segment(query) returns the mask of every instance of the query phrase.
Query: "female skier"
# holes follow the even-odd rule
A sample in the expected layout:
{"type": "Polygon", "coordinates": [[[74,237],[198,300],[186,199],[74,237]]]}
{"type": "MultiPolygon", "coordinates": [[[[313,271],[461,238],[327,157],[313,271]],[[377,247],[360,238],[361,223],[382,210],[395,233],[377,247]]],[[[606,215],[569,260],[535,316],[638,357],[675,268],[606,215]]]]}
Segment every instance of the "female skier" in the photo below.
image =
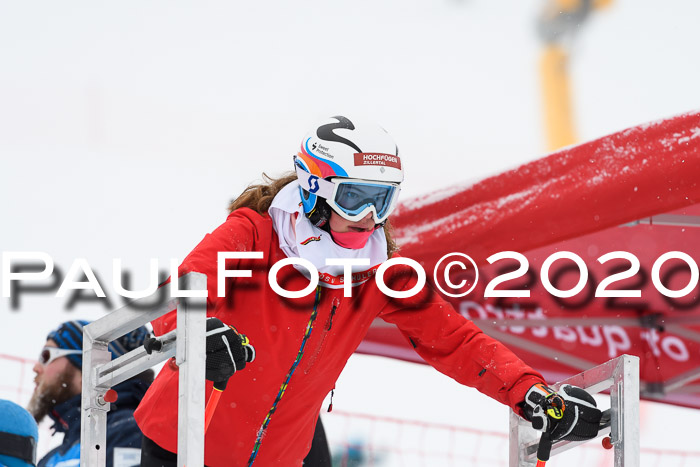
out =
{"type": "MultiPolygon", "coordinates": [[[[391,137],[380,126],[339,116],[327,119],[306,135],[294,160],[294,173],[249,187],[231,203],[228,219],[198,244],[179,267],[180,276],[193,271],[207,275],[207,378],[221,387],[232,373],[245,367],[224,391],[205,437],[205,464],[209,466],[300,466],[308,453],[323,400],[333,390],[337,377],[376,317],[397,326],[424,361],[463,384],[474,387],[531,420],[534,427],[550,434],[552,439],[583,439],[596,436],[600,415],[591,396],[576,387],[557,393],[545,386],[542,377],[501,344],[485,334],[427,287],[413,298],[397,299],[381,293],[373,276],[377,268],[397,251],[387,220],[396,205],[404,175],[403,162],[391,137]],[[271,289],[267,272],[275,263],[288,257],[309,261],[318,271],[319,285],[314,292],[302,298],[285,298],[271,289]],[[253,270],[250,276],[227,280],[225,297],[217,297],[217,252],[262,252],[262,259],[227,259],[225,269],[253,270]],[[327,258],[365,259],[352,267],[352,297],[344,296],[344,266],[327,264],[327,258]]],[[[177,451],[177,366],[165,365],[134,415],[145,436],[142,465],[176,465],[156,460],[177,451]]],[[[311,272],[298,264],[282,268],[276,276],[279,286],[293,292],[308,287],[311,272]]],[[[399,264],[388,269],[383,280],[392,290],[410,290],[418,279],[413,269],[399,264]]],[[[177,323],[173,312],[152,323],[157,336],[170,331],[177,323]]],[[[207,395],[212,391],[212,383],[207,382],[207,395]]]]}

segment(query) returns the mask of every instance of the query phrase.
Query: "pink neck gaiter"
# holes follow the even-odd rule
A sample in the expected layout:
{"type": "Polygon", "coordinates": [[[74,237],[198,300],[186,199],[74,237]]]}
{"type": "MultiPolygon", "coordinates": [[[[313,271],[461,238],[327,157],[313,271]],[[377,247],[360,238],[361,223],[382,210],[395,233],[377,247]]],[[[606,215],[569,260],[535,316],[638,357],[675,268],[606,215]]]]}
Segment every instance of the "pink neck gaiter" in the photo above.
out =
{"type": "Polygon", "coordinates": [[[342,232],[338,232],[331,230],[332,238],[339,246],[350,249],[359,249],[363,248],[374,231],[374,230],[358,232],[356,231],[342,232]]]}

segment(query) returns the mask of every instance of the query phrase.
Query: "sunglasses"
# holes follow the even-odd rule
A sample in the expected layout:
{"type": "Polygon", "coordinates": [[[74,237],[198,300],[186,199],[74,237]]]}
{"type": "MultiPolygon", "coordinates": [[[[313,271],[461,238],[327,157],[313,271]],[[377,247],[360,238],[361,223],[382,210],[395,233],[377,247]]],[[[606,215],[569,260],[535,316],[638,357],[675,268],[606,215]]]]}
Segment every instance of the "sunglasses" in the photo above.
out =
{"type": "Polygon", "coordinates": [[[48,366],[51,362],[58,358],[74,354],[82,354],[82,350],[63,349],[56,347],[44,347],[41,352],[39,356],[39,363],[44,366],[48,366]]]}

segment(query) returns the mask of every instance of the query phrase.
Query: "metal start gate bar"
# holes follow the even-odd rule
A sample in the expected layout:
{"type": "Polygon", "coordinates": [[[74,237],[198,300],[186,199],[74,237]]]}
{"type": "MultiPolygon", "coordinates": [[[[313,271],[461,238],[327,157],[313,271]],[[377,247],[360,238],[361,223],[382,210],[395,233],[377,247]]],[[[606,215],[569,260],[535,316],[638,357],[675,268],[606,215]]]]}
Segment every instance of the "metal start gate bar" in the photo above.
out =
{"type": "MultiPolygon", "coordinates": [[[[174,356],[179,369],[178,419],[188,421],[178,425],[178,467],[202,467],[204,462],[205,355],[206,307],[206,275],[198,273],[189,273],[179,279],[185,285],[179,292],[187,298],[171,299],[148,310],[145,305],[159,299],[155,295],[134,301],[138,308],[126,306],[116,310],[84,327],[83,350],[80,467],[104,467],[106,463],[106,418],[111,404],[105,400],[105,395],[110,388],[174,356]],[[150,354],[142,347],[112,360],[107,344],[121,336],[162,316],[177,307],[177,329],[160,337],[161,349],[150,354]]],[[[609,434],[614,448],[614,467],[639,467],[639,357],[623,355],[551,386],[557,390],[564,384],[570,384],[586,389],[591,395],[610,389],[610,424],[599,432],[598,438],[609,434]]],[[[527,467],[536,465],[536,451],[541,433],[531,428],[530,424],[511,411],[510,420],[509,467],[527,467]]],[[[557,441],[552,445],[552,456],[577,446],[582,442],[557,441]]]]}
{"type": "Polygon", "coordinates": [[[180,294],[188,298],[172,299],[144,311],[145,305],[158,300],[157,294],[134,302],[140,308],[126,306],[116,310],[84,327],[82,381],[80,467],[104,467],[106,462],[106,418],[111,404],[105,400],[105,393],[112,387],[174,356],[179,369],[178,419],[188,421],[178,425],[178,467],[201,467],[204,463],[205,360],[206,304],[206,275],[199,273],[190,273],[178,279],[183,285],[180,294]],[[177,308],[177,329],[159,338],[163,346],[149,355],[142,346],[113,360],[107,346],[110,342],[135,329],[177,308]]]}
{"type": "MultiPolygon", "coordinates": [[[[564,383],[580,387],[593,394],[610,389],[610,424],[600,430],[597,437],[598,438],[609,434],[614,448],[614,467],[640,467],[639,406],[639,358],[635,356],[623,355],[550,386],[557,391],[564,383]]],[[[527,421],[518,416],[510,410],[509,467],[528,467],[536,465],[536,453],[541,432],[534,430],[527,421]]],[[[553,444],[551,456],[573,448],[585,442],[558,441],[553,444]]]]}

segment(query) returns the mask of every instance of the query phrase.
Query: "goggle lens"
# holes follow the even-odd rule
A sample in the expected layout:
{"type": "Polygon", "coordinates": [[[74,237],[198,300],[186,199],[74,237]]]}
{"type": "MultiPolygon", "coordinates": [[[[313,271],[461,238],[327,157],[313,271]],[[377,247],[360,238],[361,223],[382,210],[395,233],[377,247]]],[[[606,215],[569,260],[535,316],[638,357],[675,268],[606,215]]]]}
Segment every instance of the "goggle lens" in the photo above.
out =
{"type": "Polygon", "coordinates": [[[355,182],[340,182],[338,186],[335,197],[335,204],[349,215],[355,216],[359,214],[369,207],[374,206],[377,212],[377,217],[381,218],[386,214],[392,203],[395,187],[388,185],[379,185],[355,182]]]}

